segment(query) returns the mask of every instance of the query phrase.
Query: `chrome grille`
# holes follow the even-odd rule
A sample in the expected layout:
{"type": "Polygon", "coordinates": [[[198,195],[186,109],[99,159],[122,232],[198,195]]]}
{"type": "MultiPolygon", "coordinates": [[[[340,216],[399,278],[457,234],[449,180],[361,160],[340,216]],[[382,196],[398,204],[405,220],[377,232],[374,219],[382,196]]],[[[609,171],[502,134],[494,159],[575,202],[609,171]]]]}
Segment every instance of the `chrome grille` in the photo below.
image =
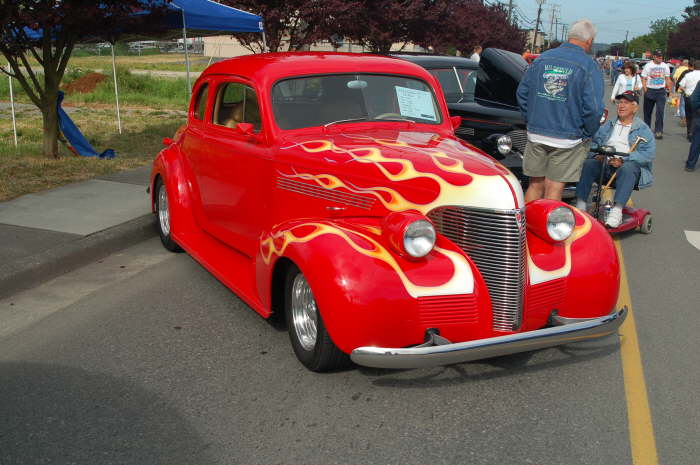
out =
{"type": "Polygon", "coordinates": [[[516,149],[523,155],[525,148],[527,141],[527,131],[523,130],[514,130],[507,133],[507,134],[511,139],[513,147],[516,149]]]}
{"type": "Polygon", "coordinates": [[[488,287],[492,302],[493,322],[493,329],[497,331],[513,331],[519,329],[522,318],[523,295],[525,276],[525,217],[524,210],[498,210],[457,207],[440,207],[432,211],[428,215],[439,232],[451,240],[469,255],[479,269],[488,287]]]}
{"type": "Polygon", "coordinates": [[[474,136],[475,134],[475,129],[471,127],[461,126],[455,129],[455,133],[458,135],[467,136],[474,136]]]}

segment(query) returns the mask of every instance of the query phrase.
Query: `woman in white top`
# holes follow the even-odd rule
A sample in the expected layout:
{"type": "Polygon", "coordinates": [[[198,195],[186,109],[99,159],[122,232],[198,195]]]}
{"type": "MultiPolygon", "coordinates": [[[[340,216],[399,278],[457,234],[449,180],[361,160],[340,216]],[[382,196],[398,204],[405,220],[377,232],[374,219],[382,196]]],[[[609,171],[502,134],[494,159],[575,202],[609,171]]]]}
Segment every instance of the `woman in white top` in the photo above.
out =
{"type": "Polygon", "coordinates": [[[641,79],[636,72],[636,65],[630,61],[624,63],[623,68],[623,73],[619,75],[613,87],[610,99],[614,104],[615,100],[615,97],[626,91],[632,91],[641,93],[642,89],[642,84],[641,79]]]}

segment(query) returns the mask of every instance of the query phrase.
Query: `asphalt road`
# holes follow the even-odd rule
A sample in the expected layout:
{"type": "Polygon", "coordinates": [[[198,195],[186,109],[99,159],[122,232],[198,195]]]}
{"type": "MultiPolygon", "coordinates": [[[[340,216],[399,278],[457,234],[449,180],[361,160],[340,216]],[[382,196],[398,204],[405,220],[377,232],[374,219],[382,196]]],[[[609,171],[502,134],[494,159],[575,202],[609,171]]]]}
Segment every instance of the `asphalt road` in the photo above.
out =
{"type": "Polygon", "coordinates": [[[270,464],[499,464],[621,464],[630,462],[622,376],[616,336],[599,341],[444,368],[396,372],[358,368],[330,374],[310,373],[295,360],[286,333],[275,329],[247,307],[187,255],[166,255],[156,238],[0,304],[4,324],[0,331],[0,458],[2,464],[270,464]]]}
{"type": "MultiPolygon", "coordinates": [[[[269,325],[185,254],[167,254],[156,238],[0,303],[0,464],[456,464],[632,464],[634,442],[627,414],[638,405],[628,403],[623,357],[617,337],[451,367],[397,372],[359,368],[326,374],[310,373],[295,360],[286,333],[269,325]]],[[[700,402],[695,393],[700,382],[697,332],[700,321],[696,281],[700,254],[686,239],[684,230],[700,231],[697,205],[700,171],[688,174],[681,169],[688,147],[674,119],[669,114],[665,139],[658,143],[655,187],[635,194],[634,203],[654,211],[654,231],[652,235],[628,234],[619,238],[624,251],[659,464],[696,465],[700,462],[700,402]]]]}

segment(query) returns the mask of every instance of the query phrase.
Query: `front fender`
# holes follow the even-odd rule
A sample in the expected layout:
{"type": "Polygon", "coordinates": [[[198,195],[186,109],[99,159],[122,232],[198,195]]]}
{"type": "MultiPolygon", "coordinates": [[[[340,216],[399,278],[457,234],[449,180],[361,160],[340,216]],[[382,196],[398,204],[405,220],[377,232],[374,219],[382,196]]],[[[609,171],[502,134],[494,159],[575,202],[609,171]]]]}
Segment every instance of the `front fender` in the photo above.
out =
{"type": "Polygon", "coordinates": [[[552,309],[556,309],[559,316],[570,318],[595,318],[607,315],[615,308],[619,290],[620,273],[618,256],[610,235],[602,225],[588,214],[575,209],[576,226],[572,236],[564,242],[552,243],[541,238],[535,234],[528,232],[528,255],[529,287],[525,298],[529,302],[526,308],[526,330],[539,328],[547,323],[552,309]]]}
{"type": "Polygon", "coordinates": [[[404,258],[382,239],[381,220],[374,218],[295,221],[278,226],[262,239],[258,259],[261,268],[272,269],[275,261],[284,257],[294,262],[304,274],[314,293],[321,315],[333,341],[342,350],[348,353],[358,346],[401,347],[423,343],[426,329],[437,328],[447,339],[463,341],[490,335],[491,321],[490,299],[483,280],[472,262],[449,240],[439,236],[434,250],[426,257],[416,260],[404,258]]]}

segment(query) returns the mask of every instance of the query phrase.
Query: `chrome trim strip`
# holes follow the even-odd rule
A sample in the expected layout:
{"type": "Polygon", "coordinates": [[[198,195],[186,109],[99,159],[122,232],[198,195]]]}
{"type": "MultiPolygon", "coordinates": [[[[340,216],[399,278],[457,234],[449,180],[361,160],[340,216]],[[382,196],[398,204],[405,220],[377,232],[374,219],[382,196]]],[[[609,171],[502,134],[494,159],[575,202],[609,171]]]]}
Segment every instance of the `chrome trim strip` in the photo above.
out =
{"type": "Polygon", "coordinates": [[[607,336],[615,332],[624,321],[627,315],[627,306],[604,317],[584,320],[580,322],[480,340],[425,347],[399,348],[360,347],[352,351],[351,359],[359,365],[378,368],[399,369],[421,368],[453,364],[534,350],[596,338],[607,336]]]}
{"type": "Polygon", "coordinates": [[[276,184],[278,188],[301,194],[323,199],[367,210],[370,210],[374,205],[375,199],[356,194],[327,189],[323,187],[285,178],[279,177],[276,184]]]}

